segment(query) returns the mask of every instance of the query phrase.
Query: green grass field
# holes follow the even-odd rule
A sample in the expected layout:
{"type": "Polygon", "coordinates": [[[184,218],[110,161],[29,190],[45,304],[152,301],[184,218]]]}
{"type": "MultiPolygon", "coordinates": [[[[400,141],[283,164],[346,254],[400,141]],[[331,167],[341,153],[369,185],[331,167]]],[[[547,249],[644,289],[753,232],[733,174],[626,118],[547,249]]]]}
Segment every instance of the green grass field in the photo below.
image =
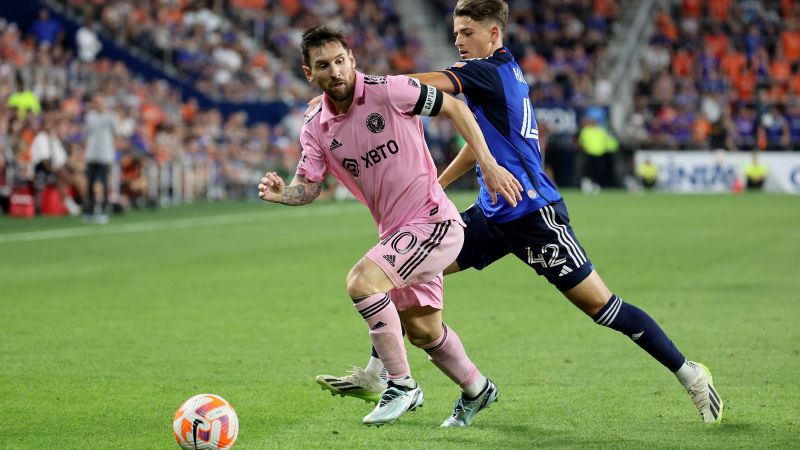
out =
{"type": "MultiPolygon", "coordinates": [[[[674,377],[624,336],[593,324],[547,283],[511,256],[481,272],[469,271],[446,278],[446,319],[459,333],[475,363],[500,386],[500,399],[467,429],[438,429],[459,392],[427,359],[423,351],[408,346],[412,370],[425,391],[426,405],[388,428],[368,429],[359,422],[372,406],[353,399],[329,396],[314,383],[316,373],[345,373],[349,364],[364,365],[370,349],[365,326],[346,295],[344,277],[351,266],[376,241],[375,227],[366,209],[357,203],[323,204],[294,208],[256,203],[200,204],[129,214],[104,226],[84,226],[71,219],[0,220],[0,449],[176,449],[170,425],[174,411],[187,397],[204,392],[217,393],[232,402],[240,417],[239,449],[364,448],[529,448],[533,447],[720,448],[800,448],[800,265],[800,198],[787,196],[693,196],[605,194],[593,197],[567,194],[573,225],[587,253],[614,292],[650,313],[688,357],[708,364],[725,404],[725,418],[719,426],[706,426],[674,377]]],[[[472,202],[472,193],[453,196],[460,208],[472,202]]]]}

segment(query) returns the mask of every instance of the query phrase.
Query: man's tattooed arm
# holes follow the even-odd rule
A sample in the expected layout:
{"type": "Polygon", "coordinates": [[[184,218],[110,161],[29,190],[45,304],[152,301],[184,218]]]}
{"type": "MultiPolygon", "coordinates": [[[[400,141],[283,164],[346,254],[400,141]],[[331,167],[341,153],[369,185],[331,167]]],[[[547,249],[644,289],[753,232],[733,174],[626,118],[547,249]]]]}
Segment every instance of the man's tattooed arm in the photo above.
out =
{"type": "Polygon", "coordinates": [[[322,183],[312,182],[302,175],[296,175],[291,184],[285,187],[282,196],[281,203],[286,205],[297,206],[310,203],[319,196],[322,188],[322,183]]]}

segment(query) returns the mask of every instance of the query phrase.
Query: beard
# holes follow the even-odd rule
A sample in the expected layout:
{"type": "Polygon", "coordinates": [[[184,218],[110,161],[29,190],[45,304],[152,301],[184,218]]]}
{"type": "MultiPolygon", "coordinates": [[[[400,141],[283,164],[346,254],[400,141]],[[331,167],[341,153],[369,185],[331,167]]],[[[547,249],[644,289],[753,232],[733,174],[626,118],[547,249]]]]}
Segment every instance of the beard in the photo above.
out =
{"type": "Polygon", "coordinates": [[[349,85],[346,89],[342,90],[335,90],[332,88],[325,90],[325,94],[333,100],[339,102],[344,101],[353,96],[355,87],[355,83],[353,79],[353,83],[349,85]]]}

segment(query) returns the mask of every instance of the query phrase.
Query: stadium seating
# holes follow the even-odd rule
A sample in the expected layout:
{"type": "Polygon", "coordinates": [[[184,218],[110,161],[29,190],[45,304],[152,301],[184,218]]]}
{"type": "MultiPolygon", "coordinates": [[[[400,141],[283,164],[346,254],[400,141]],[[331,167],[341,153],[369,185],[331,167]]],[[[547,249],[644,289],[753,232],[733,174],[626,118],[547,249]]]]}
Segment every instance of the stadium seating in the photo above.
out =
{"type": "Polygon", "coordinates": [[[655,30],[642,59],[642,76],[637,85],[634,116],[631,121],[639,127],[638,143],[641,147],[659,149],[800,150],[800,116],[798,112],[800,89],[800,31],[798,27],[800,4],[790,1],[749,2],[690,0],[683,0],[657,12],[653,19],[655,30]]]}

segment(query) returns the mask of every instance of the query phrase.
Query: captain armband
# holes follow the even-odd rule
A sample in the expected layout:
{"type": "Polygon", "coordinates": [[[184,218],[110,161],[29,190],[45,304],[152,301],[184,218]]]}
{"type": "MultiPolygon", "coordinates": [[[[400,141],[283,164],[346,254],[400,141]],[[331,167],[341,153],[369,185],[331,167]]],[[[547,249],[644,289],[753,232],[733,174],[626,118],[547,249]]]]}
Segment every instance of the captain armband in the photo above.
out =
{"type": "Polygon", "coordinates": [[[412,113],[416,115],[435,116],[439,114],[443,101],[443,93],[439,90],[432,86],[421,84],[420,95],[417,102],[414,107],[412,113]]]}

